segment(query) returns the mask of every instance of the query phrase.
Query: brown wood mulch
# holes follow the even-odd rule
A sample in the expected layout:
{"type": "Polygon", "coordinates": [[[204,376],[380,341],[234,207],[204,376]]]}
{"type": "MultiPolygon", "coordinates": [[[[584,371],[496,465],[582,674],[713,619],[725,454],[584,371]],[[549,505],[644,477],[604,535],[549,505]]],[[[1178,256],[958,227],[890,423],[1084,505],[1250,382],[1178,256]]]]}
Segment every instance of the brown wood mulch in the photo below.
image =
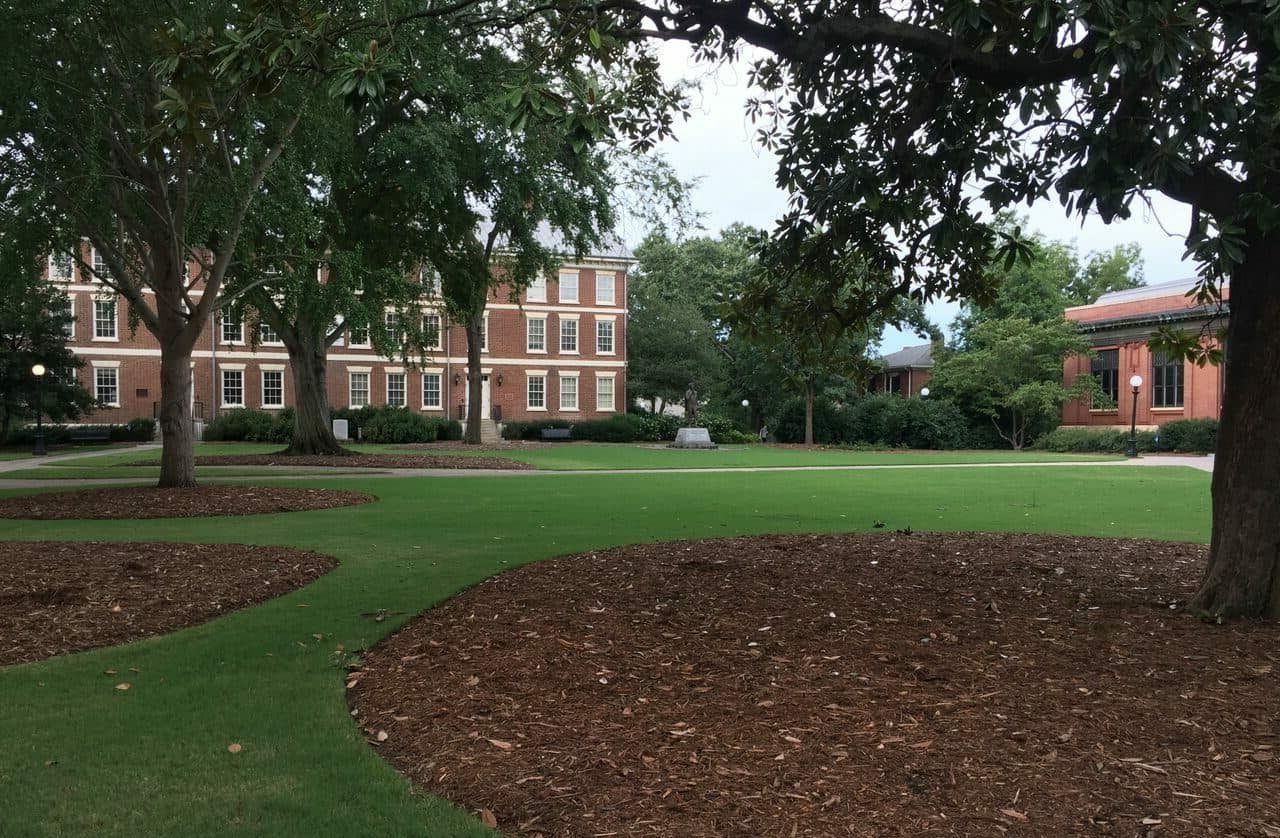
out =
{"type": "Polygon", "coordinates": [[[298,589],[335,567],[333,559],[314,553],[271,546],[179,544],[175,543],[24,542],[2,542],[0,550],[0,666],[28,662],[81,650],[123,643],[178,630],[298,589]]]}
{"type": "Polygon", "coordinates": [[[376,498],[366,493],[338,490],[268,486],[201,486],[194,488],[118,487],[51,492],[4,498],[0,498],[0,518],[48,520],[93,519],[138,519],[234,516],[318,510],[373,502],[376,498]]]}
{"type": "Polygon", "coordinates": [[[370,653],[348,680],[350,703],[372,746],[416,782],[465,806],[507,834],[530,836],[1058,836],[1280,836],[1280,626],[1260,624],[1204,625],[1183,611],[1207,557],[1201,545],[1020,535],[885,534],[746,538],[628,547],[535,564],[496,577],[429,612],[370,653]]]}

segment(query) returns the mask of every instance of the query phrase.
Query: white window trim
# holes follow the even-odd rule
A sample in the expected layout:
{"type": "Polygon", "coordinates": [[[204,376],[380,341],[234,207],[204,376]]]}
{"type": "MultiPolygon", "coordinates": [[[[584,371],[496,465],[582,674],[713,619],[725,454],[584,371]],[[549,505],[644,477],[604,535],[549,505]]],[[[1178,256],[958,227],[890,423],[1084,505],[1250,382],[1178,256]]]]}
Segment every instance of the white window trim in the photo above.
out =
{"type": "Polygon", "coordinates": [[[116,400],[113,402],[98,402],[103,406],[115,408],[119,408],[121,405],[120,401],[121,383],[119,370],[121,366],[120,361],[92,361],[91,364],[93,371],[93,395],[96,402],[97,398],[98,387],[97,380],[97,371],[100,369],[110,369],[116,371],[116,400]]]}
{"type": "Polygon", "coordinates": [[[222,408],[247,408],[245,378],[245,364],[219,364],[219,398],[222,408]],[[226,401],[226,376],[227,372],[238,372],[240,376],[240,395],[241,401],[237,403],[231,403],[226,401]]]}
{"type": "Polygon", "coordinates": [[[97,342],[113,342],[117,343],[120,341],[119,332],[119,306],[117,298],[104,299],[97,297],[93,297],[93,330],[91,340],[97,342]],[[114,336],[99,336],[97,327],[98,323],[97,306],[99,302],[108,303],[112,303],[114,315],[114,336]]]}
{"type": "Polygon", "coordinates": [[[526,386],[526,410],[532,412],[547,412],[548,409],[547,404],[549,396],[548,391],[548,380],[549,376],[547,370],[525,370],[526,386]],[[534,377],[541,377],[543,380],[543,406],[533,406],[529,404],[529,392],[528,381],[534,377]]]}
{"type": "Polygon", "coordinates": [[[285,403],[285,365],[279,364],[264,364],[259,366],[261,386],[262,384],[261,405],[264,409],[277,408],[283,408],[285,403]],[[281,394],[279,403],[272,403],[267,401],[265,383],[265,374],[269,372],[279,372],[281,377],[281,394]]]}
{"type": "Polygon", "coordinates": [[[616,412],[617,395],[616,384],[617,373],[613,372],[604,373],[598,371],[595,376],[596,382],[596,391],[595,395],[596,407],[597,412],[616,412]],[[600,396],[599,383],[603,380],[609,380],[613,382],[612,397],[612,403],[607,408],[600,405],[600,396]]]}
{"type": "Polygon", "coordinates": [[[53,281],[66,282],[70,283],[74,282],[77,267],[74,254],[69,252],[66,254],[70,259],[70,274],[65,276],[56,274],[54,266],[57,254],[52,252],[48,258],[47,277],[53,281]]]}
{"type": "Polygon", "coordinates": [[[427,368],[422,371],[422,377],[420,381],[421,389],[420,409],[427,411],[435,411],[439,412],[444,410],[443,398],[444,390],[444,372],[443,368],[427,368]],[[440,385],[437,390],[439,397],[438,403],[433,405],[426,404],[426,393],[425,380],[428,375],[439,377],[440,381],[440,385]]]}
{"type": "Polygon", "coordinates": [[[567,412],[576,413],[581,411],[582,398],[581,387],[581,376],[579,372],[576,371],[572,372],[560,372],[558,375],[559,391],[558,395],[559,411],[563,413],[567,412]],[[564,382],[571,379],[575,381],[575,407],[564,407],[564,382]]]}
{"type": "Polygon", "coordinates": [[[612,316],[596,316],[595,321],[596,326],[595,331],[595,349],[597,355],[606,356],[613,356],[617,355],[617,336],[616,317],[612,316]],[[612,326],[612,343],[613,349],[606,351],[600,351],[600,335],[599,328],[601,323],[610,323],[612,326]]]}
{"type": "Polygon", "coordinates": [[[547,279],[545,275],[539,272],[536,278],[529,286],[526,293],[526,302],[531,303],[540,303],[545,304],[547,301],[547,279]],[[540,289],[540,294],[535,296],[534,291],[535,287],[540,289]]]}
{"type": "Polygon", "coordinates": [[[557,340],[558,354],[563,355],[580,355],[582,348],[582,334],[579,314],[560,314],[557,326],[557,340]],[[566,322],[575,322],[575,341],[576,349],[572,350],[565,350],[563,347],[563,324],[566,322]]]}
{"type": "Polygon", "coordinates": [[[262,338],[262,328],[266,328],[274,330],[269,323],[260,319],[258,322],[258,335],[260,343],[265,346],[282,346],[285,344],[277,332],[275,340],[266,340],[262,338]]]}
{"type": "Polygon", "coordinates": [[[372,347],[371,332],[371,327],[365,327],[365,331],[367,337],[366,341],[358,343],[352,339],[353,328],[348,324],[346,330],[349,348],[362,348],[366,349],[372,347]]]}
{"type": "Polygon", "coordinates": [[[617,273],[610,271],[596,271],[596,285],[595,304],[598,306],[604,305],[611,306],[616,305],[617,289],[617,273]],[[602,275],[610,277],[613,285],[611,294],[608,300],[602,299],[600,293],[600,279],[602,275]]]}
{"type": "Polygon", "coordinates": [[[232,340],[226,340],[225,322],[228,316],[224,310],[220,315],[219,320],[219,334],[220,342],[224,345],[243,345],[246,343],[245,338],[245,320],[243,314],[238,318],[239,337],[232,340]]]}
{"type": "Polygon", "coordinates": [[[483,326],[481,346],[481,352],[486,354],[489,350],[489,337],[490,333],[489,328],[489,313],[486,311],[483,316],[483,326]]]}
{"type": "Polygon", "coordinates": [[[581,283],[580,279],[581,275],[577,270],[569,270],[561,269],[557,274],[557,302],[560,304],[579,304],[581,295],[580,290],[581,283]],[[561,281],[562,277],[572,276],[575,280],[573,285],[574,293],[571,299],[564,295],[564,287],[561,281]]]}
{"type": "Polygon", "coordinates": [[[76,333],[76,326],[78,319],[76,315],[76,295],[73,291],[66,294],[70,316],[70,320],[68,326],[69,331],[65,332],[66,339],[74,341],[76,333]]]}
{"type": "Polygon", "coordinates": [[[403,367],[395,367],[384,369],[384,381],[386,393],[384,403],[389,406],[408,407],[408,378],[403,367]],[[402,389],[403,401],[398,404],[391,403],[391,378],[396,375],[401,376],[403,384],[402,389]]]}
{"type": "Polygon", "coordinates": [[[372,396],[372,367],[358,368],[348,367],[348,408],[357,409],[371,404],[372,396]],[[364,405],[356,405],[353,401],[353,375],[359,374],[367,376],[366,396],[368,400],[364,405]]]}
{"type": "Polygon", "coordinates": [[[425,348],[431,351],[443,351],[445,326],[445,319],[443,314],[437,310],[429,310],[424,312],[422,317],[424,320],[429,316],[433,316],[437,318],[439,322],[435,343],[425,348]]]}
{"type": "Polygon", "coordinates": [[[545,316],[530,316],[526,318],[526,352],[529,354],[542,354],[544,355],[548,353],[547,344],[547,326],[549,318],[545,316]],[[536,321],[541,321],[543,325],[543,349],[538,349],[530,348],[530,324],[536,321]]]}
{"type": "MultiPolygon", "coordinates": [[[[92,282],[102,283],[97,267],[97,261],[98,252],[95,247],[90,246],[90,251],[88,264],[90,269],[90,276],[89,281],[92,282]]],[[[109,270],[103,258],[102,265],[102,275],[109,275],[109,270]]]]}

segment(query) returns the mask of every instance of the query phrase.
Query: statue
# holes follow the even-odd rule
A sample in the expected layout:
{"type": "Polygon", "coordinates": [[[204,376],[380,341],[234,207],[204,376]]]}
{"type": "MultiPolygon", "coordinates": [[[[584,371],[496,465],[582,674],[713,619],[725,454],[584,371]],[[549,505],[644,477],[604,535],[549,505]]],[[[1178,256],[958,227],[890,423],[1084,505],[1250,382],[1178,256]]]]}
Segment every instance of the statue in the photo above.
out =
{"type": "Polygon", "coordinates": [[[684,394],[684,402],[685,418],[687,423],[691,424],[696,418],[698,406],[698,393],[694,386],[694,382],[690,382],[684,394]]]}

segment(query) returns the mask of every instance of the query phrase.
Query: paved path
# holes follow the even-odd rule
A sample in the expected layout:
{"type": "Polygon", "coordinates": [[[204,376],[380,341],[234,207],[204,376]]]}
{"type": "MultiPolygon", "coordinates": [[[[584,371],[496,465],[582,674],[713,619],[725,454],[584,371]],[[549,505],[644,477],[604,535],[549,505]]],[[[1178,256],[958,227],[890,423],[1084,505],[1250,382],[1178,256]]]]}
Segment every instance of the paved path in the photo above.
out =
{"type": "MultiPolygon", "coordinates": [[[[674,468],[597,470],[427,469],[347,470],[335,474],[332,468],[318,466],[306,473],[297,473],[300,467],[288,466],[292,473],[287,475],[217,476],[217,467],[207,467],[201,480],[238,482],[263,480],[344,479],[434,477],[514,477],[527,476],[651,474],[690,474],[751,472],[848,471],[984,468],[1071,467],[1188,467],[1207,472],[1213,471],[1213,456],[1184,456],[1152,455],[1132,459],[1097,461],[912,464],[749,467],[674,468]]],[[[119,478],[49,480],[0,478],[0,489],[99,486],[152,482],[152,478],[123,477],[119,478]]],[[[97,451],[35,459],[0,462],[0,472],[38,467],[48,463],[93,456],[103,452],[97,451]]],[[[159,448],[156,444],[139,448],[159,448]]],[[[245,466],[227,466],[240,469],[245,466]]]]}

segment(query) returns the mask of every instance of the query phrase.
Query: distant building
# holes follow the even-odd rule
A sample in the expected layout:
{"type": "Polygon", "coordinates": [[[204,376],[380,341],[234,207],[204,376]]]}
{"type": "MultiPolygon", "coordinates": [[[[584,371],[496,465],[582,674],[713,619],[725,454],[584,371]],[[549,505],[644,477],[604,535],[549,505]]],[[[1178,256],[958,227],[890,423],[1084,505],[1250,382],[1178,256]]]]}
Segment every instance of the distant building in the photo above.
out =
{"type": "Polygon", "coordinates": [[[921,345],[908,347],[885,356],[881,360],[883,371],[873,376],[868,388],[868,392],[885,392],[898,394],[905,398],[919,397],[921,388],[926,386],[931,376],[934,363],[932,356],[932,344],[927,343],[921,345]]]}
{"type": "MultiPolygon", "coordinates": [[[[482,366],[481,416],[494,422],[551,418],[578,420],[603,418],[626,409],[626,273],[635,260],[621,244],[562,263],[552,275],[540,277],[513,301],[506,285],[496,289],[487,306],[481,338],[482,366]]],[[[94,422],[125,422],[134,417],[159,415],[160,347],[146,328],[133,329],[126,301],[79,267],[68,253],[50,256],[44,274],[66,294],[74,320],[67,328],[68,346],[86,362],[78,377],[97,400],[94,422]]],[[[463,328],[447,318],[437,284],[426,278],[419,308],[425,324],[439,335],[435,346],[417,364],[382,356],[370,346],[369,330],[352,323],[328,353],[327,386],[330,403],[336,407],[399,405],[429,416],[465,419],[468,409],[467,339],[463,328]]],[[[239,311],[217,311],[192,352],[192,412],[197,421],[211,419],[222,411],[244,407],[276,412],[294,404],[289,355],[278,335],[263,324],[255,346],[248,333],[252,323],[239,311]]],[[[107,267],[87,242],[78,255],[99,274],[107,267]]],[[[400,315],[388,308],[385,323],[392,329],[400,315]]],[[[197,286],[190,295],[197,300],[202,292],[197,286]]]]}
{"type": "Polygon", "coordinates": [[[1064,378],[1069,385],[1078,375],[1094,374],[1113,404],[1100,406],[1077,401],[1064,405],[1063,425],[1129,426],[1134,406],[1130,378],[1137,373],[1144,380],[1138,392],[1137,425],[1150,428],[1172,419],[1220,417],[1223,388],[1223,369],[1212,365],[1200,366],[1151,351],[1147,344],[1159,328],[1168,326],[1194,333],[1203,331],[1202,343],[1209,345],[1220,324],[1210,324],[1215,317],[1225,317],[1229,312],[1229,289],[1223,289],[1223,309],[1199,304],[1189,293],[1196,285],[1196,279],[1185,279],[1105,294],[1095,304],[1065,309],[1065,318],[1079,323],[1098,356],[1092,360],[1075,356],[1065,361],[1064,378]]]}

